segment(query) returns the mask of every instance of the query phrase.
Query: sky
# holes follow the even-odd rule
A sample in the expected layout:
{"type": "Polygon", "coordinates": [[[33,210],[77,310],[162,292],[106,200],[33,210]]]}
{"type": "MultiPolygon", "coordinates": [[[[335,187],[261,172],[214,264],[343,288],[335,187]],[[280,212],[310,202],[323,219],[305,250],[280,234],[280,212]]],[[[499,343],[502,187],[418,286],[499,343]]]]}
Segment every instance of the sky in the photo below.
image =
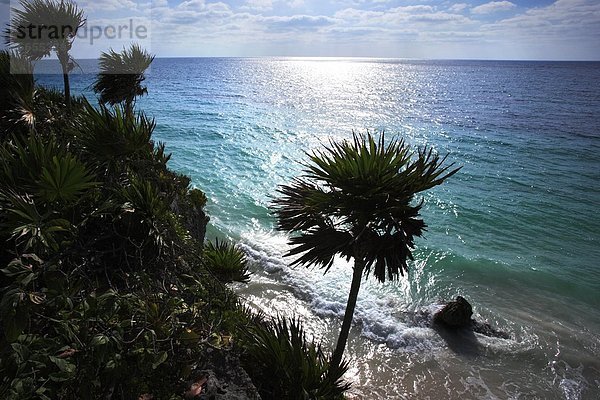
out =
{"type": "MultiPolygon", "coordinates": [[[[600,60],[600,0],[565,0],[501,1],[363,0],[217,0],[80,0],[76,3],[86,11],[87,25],[75,42],[73,52],[76,57],[91,58],[111,47],[119,49],[131,42],[139,42],[159,57],[234,56],[367,57],[394,58],[446,59],[600,60]],[[113,35],[121,27],[121,35],[113,35]]],[[[1,21],[4,27],[9,18],[11,1],[0,0],[1,21]]]]}

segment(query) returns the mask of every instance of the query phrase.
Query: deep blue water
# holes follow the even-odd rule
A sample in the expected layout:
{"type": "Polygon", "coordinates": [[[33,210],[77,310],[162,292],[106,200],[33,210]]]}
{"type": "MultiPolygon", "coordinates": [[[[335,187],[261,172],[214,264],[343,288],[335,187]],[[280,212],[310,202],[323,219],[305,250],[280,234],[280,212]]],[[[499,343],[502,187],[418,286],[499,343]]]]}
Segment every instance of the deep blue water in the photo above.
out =
{"type": "MultiPolygon", "coordinates": [[[[156,140],[165,141],[173,154],[172,167],[193,177],[193,183],[208,193],[213,235],[226,235],[241,241],[254,262],[255,282],[239,291],[253,303],[276,312],[304,314],[319,336],[333,337],[349,285],[348,269],[341,261],[326,278],[319,271],[290,270],[280,255],[285,252],[285,237],[274,231],[268,207],[277,186],[300,173],[304,152],[318,147],[332,138],[349,138],[352,131],[385,131],[387,135],[399,134],[415,146],[430,146],[464,168],[442,186],[425,195],[424,217],[429,227],[426,238],[417,242],[416,259],[408,281],[382,286],[368,281],[362,292],[357,312],[357,327],[350,353],[356,365],[357,396],[364,398],[416,398],[465,395],[476,398],[595,398],[600,395],[600,213],[600,63],[322,59],[156,59],[147,79],[149,93],[137,106],[157,121],[156,140]],[[432,330],[411,322],[411,313],[429,309],[461,293],[473,303],[478,318],[485,319],[511,333],[511,340],[491,342],[482,337],[474,359],[454,350],[432,330]],[[446,381],[440,393],[432,381],[446,381]],[[417,382],[426,388],[416,392],[417,382]]],[[[90,88],[94,75],[86,73],[72,76],[73,91],[93,97],[90,88]]],[[[62,85],[61,76],[39,75],[40,83],[62,85]]],[[[84,72],[94,71],[91,63],[81,62],[84,72]]]]}

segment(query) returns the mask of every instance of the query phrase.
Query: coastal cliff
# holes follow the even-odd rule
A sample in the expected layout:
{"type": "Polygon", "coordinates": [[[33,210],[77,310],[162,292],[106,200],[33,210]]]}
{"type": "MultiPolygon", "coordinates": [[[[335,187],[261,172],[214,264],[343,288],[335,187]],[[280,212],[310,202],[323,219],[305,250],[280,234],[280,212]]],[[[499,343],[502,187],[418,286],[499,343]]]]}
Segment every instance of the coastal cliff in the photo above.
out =
{"type": "MultiPolygon", "coordinates": [[[[129,117],[121,107],[92,106],[85,98],[72,98],[70,111],[60,93],[33,86],[33,76],[14,76],[4,70],[0,122],[2,134],[0,142],[0,258],[2,270],[0,277],[0,398],[19,399],[34,395],[41,398],[189,398],[209,395],[214,399],[259,398],[258,393],[239,362],[238,332],[251,323],[253,316],[241,306],[235,294],[215,276],[214,266],[204,261],[203,246],[208,218],[203,209],[207,199],[201,189],[190,189],[190,178],[169,170],[165,146],[152,140],[155,123],[141,112],[129,117]],[[14,107],[23,103],[24,94],[15,93],[25,80],[30,86],[28,109],[14,107]]],[[[9,62],[11,57],[5,53],[2,61],[9,62]]]]}

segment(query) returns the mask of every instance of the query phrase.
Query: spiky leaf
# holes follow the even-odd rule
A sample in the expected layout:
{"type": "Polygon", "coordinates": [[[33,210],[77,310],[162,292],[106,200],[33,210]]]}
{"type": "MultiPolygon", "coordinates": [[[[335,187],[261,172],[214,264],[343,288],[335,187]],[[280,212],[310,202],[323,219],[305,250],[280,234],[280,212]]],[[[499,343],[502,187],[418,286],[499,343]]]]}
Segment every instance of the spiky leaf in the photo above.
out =
{"type": "Polygon", "coordinates": [[[248,282],[250,279],[250,274],[248,270],[248,263],[244,252],[236,246],[228,242],[216,239],[215,242],[209,242],[205,245],[204,252],[204,258],[205,264],[209,270],[223,282],[248,282]]]}
{"type": "Polygon", "coordinates": [[[39,193],[41,197],[47,201],[53,201],[58,200],[67,201],[74,201],[83,192],[97,185],[97,183],[93,181],[94,177],[84,164],[71,155],[67,154],[63,157],[53,157],[52,162],[48,167],[43,167],[39,185],[39,193]]]}
{"type": "Polygon", "coordinates": [[[423,203],[415,202],[415,195],[438,185],[457,172],[459,168],[452,169],[453,164],[445,165],[445,160],[428,148],[415,152],[402,140],[395,138],[387,143],[383,134],[377,139],[369,133],[365,135],[354,134],[351,141],[332,142],[324,149],[308,154],[310,162],[306,164],[304,174],[289,185],[283,185],[277,190],[280,195],[273,203],[279,230],[298,233],[289,240],[292,248],[288,255],[299,255],[294,264],[317,265],[329,270],[335,255],[364,260],[367,273],[372,272],[379,281],[398,279],[408,268],[407,261],[411,259],[414,237],[421,236],[426,226],[418,214],[423,203]]]}

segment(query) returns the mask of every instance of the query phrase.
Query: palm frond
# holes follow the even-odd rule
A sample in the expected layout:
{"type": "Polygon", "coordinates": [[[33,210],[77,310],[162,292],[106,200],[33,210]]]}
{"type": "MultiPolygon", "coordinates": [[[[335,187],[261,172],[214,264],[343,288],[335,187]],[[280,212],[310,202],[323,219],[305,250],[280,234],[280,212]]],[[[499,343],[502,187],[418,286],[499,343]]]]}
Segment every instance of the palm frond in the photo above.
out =
{"type": "Polygon", "coordinates": [[[353,238],[350,232],[337,231],[335,228],[321,227],[313,227],[300,235],[291,237],[288,243],[293,247],[285,256],[299,256],[291,265],[315,265],[324,269],[326,274],[332,265],[337,254],[348,258],[353,256],[353,238]]]}
{"type": "Polygon", "coordinates": [[[2,51],[0,53],[0,124],[8,126],[4,130],[10,131],[16,126],[23,126],[33,130],[36,118],[34,109],[36,96],[36,92],[33,74],[33,67],[30,61],[16,52],[2,51]]]}
{"type": "Polygon", "coordinates": [[[103,52],[100,57],[99,62],[100,71],[94,86],[94,91],[99,94],[101,103],[106,103],[113,105],[125,102],[129,104],[137,97],[147,94],[147,88],[141,84],[145,81],[145,72],[150,66],[154,59],[154,57],[144,50],[137,44],[133,44],[130,48],[125,49],[120,54],[111,49],[109,52],[103,52]]]}
{"type": "Polygon", "coordinates": [[[58,200],[70,202],[78,198],[81,193],[91,188],[95,187],[98,183],[94,181],[94,176],[83,163],[70,154],[67,154],[61,158],[54,156],[50,165],[42,167],[41,176],[39,182],[39,195],[44,199],[49,202],[58,200]]]}
{"type": "Polygon", "coordinates": [[[93,160],[101,164],[108,164],[122,161],[133,158],[151,158],[153,150],[151,142],[152,134],[155,128],[155,123],[153,119],[149,119],[143,114],[138,114],[136,118],[126,118],[124,109],[120,107],[110,109],[102,105],[98,109],[85,100],[83,112],[79,114],[75,122],[75,128],[73,133],[86,154],[93,160]]]}
{"type": "Polygon", "coordinates": [[[84,13],[73,0],[20,0],[20,7],[11,8],[12,17],[9,25],[5,32],[6,43],[10,48],[17,49],[23,55],[32,60],[39,60],[49,55],[52,51],[66,53],[70,50],[78,31],[85,23],[84,13]]]}
{"type": "Polygon", "coordinates": [[[35,196],[43,204],[56,201],[69,202],[74,202],[86,191],[96,186],[94,174],[87,165],[82,162],[69,152],[60,147],[54,139],[45,140],[37,135],[29,135],[26,139],[20,138],[14,138],[11,142],[7,142],[0,146],[0,184],[15,188],[20,192],[35,196]]]}
{"type": "Polygon", "coordinates": [[[372,271],[378,280],[397,279],[407,270],[415,237],[421,236],[427,226],[418,216],[423,202],[414,202],[417,194],[440,184],[459,170],[428,148],[415,152],[402,140],[394,138],[388,142],[383,134],[377,139],[369,133],[365,135],[353,134],[353,140],[333,141],[324,149],[311,153],[303,175],[278,189],[279,196],[273,203],[278,229],[300,234],[289,239],[293,247],[288,255],[301,255],[294,263],[319,266],[328,270],[336,254],[347,258],[358,257],[365,260],[367,273],[372,271]]]}

